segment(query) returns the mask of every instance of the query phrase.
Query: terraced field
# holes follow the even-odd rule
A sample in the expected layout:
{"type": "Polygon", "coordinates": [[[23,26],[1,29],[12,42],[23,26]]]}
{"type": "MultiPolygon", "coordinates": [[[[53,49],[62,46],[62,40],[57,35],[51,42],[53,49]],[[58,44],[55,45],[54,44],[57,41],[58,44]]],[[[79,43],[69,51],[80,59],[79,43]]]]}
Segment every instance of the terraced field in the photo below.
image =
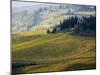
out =
{"type": "MultiPolygon", "coordinates": [[[[95,52],[96,54],[95,47],[95,39],[94,37],[90,37],[76,36],[70,35],[66,33],[48,34],[38,34],[35,32],[22,32],[24,33],[12,34],[12,53],[13,69],[13,73],[31,73],[42,72],[46,72],[65,71],[78,70],[91,69],[95,69],[96,67],[96,58],[95,52]]],[[[41,31],[40,31],[41,33],[43,32],[41,31]]]]}

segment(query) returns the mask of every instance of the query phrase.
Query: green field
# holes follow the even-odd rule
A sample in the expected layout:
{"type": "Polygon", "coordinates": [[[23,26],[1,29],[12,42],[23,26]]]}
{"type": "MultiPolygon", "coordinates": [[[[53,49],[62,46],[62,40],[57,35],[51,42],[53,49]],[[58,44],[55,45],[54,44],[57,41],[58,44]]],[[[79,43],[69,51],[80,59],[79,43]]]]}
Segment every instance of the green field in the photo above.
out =
{"type": "MultiPolygon", "coordinates": [[[[49,34],[38,34],[35,32],[22,32],[24,33],[12,34],[12,59],[13,69],[13,73],[30,73],[43,72],[47,72],[64,71],[81,70],[95,69],[96,67],[96,52],[95,47],[96,49],[95,37],[88,37],[80,36],[70,35],[67,33],[63,33],[49,34]]],[[[41,31],[40,31],[41,33],[43,32],[41,31]]],[[[37,32],[39,33],[39,31],[37,32]]]]}

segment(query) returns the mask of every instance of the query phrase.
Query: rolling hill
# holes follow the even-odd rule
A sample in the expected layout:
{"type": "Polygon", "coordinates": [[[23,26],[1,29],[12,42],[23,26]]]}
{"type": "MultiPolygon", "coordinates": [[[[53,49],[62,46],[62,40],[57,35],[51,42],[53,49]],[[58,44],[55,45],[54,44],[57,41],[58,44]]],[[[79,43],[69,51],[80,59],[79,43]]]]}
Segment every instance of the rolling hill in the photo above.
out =
{"type": "Polygon", "coordinates": [[[95,6],[86,5],[82,5],[62,4],[49,4],[44,3],[20,2],[16,2],[12,4],[12,41],[11,45],[12,53],[12,73],[15,74],[25,74],[30,73],[49,72],[67,71],[80,70],[84,70],[95,69],[96,67],[96,37],[94,36],[85,36],[72,34],[73,30],[75,33],[75,31],[74,29],[80,28],[76,31],[80,32],[84,32],[83,29],[87,31],[86,33],[90,34],[90,31],[92,34],[92,30],[90,30],[91,29],[93,28],[95,32],[94,26],[95,27],[96,26],[95,22],[95,18],[97,17],[93,17],[96,13],[95,8],[96,10],[95,6]],[[69,30],[68,32],[67,27],[65,30],[55,33],[49,33],[48,34],[47,29],[52,26],[56,26],[59,24],[68,26],[68,22],[70,22],[69,25],[69,30]],[[70,28],[74,20],[73,21],[73,16],[78,16],[76,17],[81,18],[82,16],[86,16],[79,20],[78,20],[77,24],[75,24],[74,28],[72,28],[70,28]],[[64,22],[61,22],[65,20],[65,24],[64,22]],[[72,17],[71,20],[69,17],[72,17]],[[88,18],[86,17],[91,16],[88,18]],[[66,20],[70,19],[69,21],[66,20]],[[90,27],[90,29],[89,30],[89,25],[90,27]],[[84,20],[83,18],[84,18],[86,19],[84,20]]]}
{"type": "Polygon", "coordinates": [[[16,74],[23,73],[27,73],[44,72],[65,71],[78,70],[91,69],[95,69],[96,65],[95,48],[95,38],[93,37],[88,37],[74,36],[67,34],[60,33],[56,34],[41,34],[41,31],[39,31],[38,34],[35,32],[30,32],[28,33],[24,32],[20,34],[13,35],[12,49],[13,73],[18,73],[16,74]],[[26,35],[27,34],[29,35],[26,35]]]}
{"type": "Polygon", "coordinates": [[[82,5],[74,5],[68,4],[70,5],[66,4],[51,4],[39,3],[41,4],[36,3],[34,4],[33,2],[34,5],[26,6],[16,7],[15,8],[13,4],[12,11],[12,32],[21,32],[30,31],[34,30],[39,29],[40,26],[45,29],[44,27],[48,27],[47,28],[51,25],[55,25],[59,23],[60,23],[60,21],[64,19],[69,17],[70,16],[79,16],[79,17],[83,16],[87,16],[91,14],[91,15],[95,15],[95,8],[94,6],[82,5]]]}

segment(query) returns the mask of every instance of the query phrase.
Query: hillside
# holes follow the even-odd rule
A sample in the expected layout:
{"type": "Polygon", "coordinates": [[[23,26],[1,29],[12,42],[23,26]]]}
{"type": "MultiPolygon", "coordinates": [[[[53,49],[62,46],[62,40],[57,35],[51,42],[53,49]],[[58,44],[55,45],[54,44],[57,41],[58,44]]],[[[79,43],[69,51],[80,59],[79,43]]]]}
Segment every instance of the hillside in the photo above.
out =
{"type": "Polygon", "coordinates": [[[96,67],[96,8],[95,6],[85,5],[79,5],[65,4],[45,3],[25,2],[16,2],[15,0],[15,4],[13,1],[12,8],[12,43],[11,47],[12,51],[12,73],[15,74],[27,74],[31,73],[48,72],[68,71],[81,70],[86,70],[95,69],[96,67]]]}
{"type": "Polygon", "coordinates": [[[48,4],[42,3],[44,4],[40,3],[38,4],[37,2],[36,4],[28,6],[14,7],[14,6],[13,4],[12,11],[12,32],[19,32],[32,31],[38,29],[39,29],[40,26],[45,29],[44,27],[48,28],[51,25],[55,25],[59,23],[61,22],[59,21],[63,21],[62,20],[71,16],[75,16],[75,15],[80,17],[83,16],[87,16],[91,14],[91,15],[95,15],[95,7],[91,6],[77,5],[73,5],[69,4],[71,5],[66,4],[68,5],[64,4],[66,5],[62,4],[48,4]],[[76,8],[77,6],[77,10],[76,8]]]}
{"type": "Polygon", "coordinates": [[[29,32],[30,35],[26,35],[25,33],[18,34],[13,36],[14,37],[12,41],[13,41],[12,49],[13,49],[12,53],[13,59],[12,58],[13,64],[13,73],[28,73],[41,72],[58,71],[78,70],[89,69],[95,69],[95,38],[93,37],[89,37],[73,36],[66,34],[61,33],[57,34],[44,34],[40,35],[32,34],[35,32],[29,32]]]}

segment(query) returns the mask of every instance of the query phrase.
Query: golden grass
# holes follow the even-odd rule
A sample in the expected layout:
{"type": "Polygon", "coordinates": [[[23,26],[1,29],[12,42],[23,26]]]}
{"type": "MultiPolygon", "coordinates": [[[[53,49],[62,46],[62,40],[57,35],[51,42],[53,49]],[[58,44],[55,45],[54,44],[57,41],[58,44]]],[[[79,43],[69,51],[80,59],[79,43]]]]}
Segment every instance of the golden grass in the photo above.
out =
{"type": "MultiPolygon", "coordinates": [[[[41,36],[36,39],[15,44],[12,45],[13,53],[13,63],[25,63],[24,61],[26,61],[26,63],[36,63],[38,65],[34,66],[36,65],[24,66],[19,68],[15,68],[13,69],[17,72],[27,73],[42,72],[61,71],[67,70],[75,64],[83,64],[80,66],[84,65],[88,65],[94,64],[92,65],[96,64],[95,57],[96,59],[95,50],[95,38],[93,37],[89,37],[73,36],[61,33],[59,34],[53,34],[45,35],[41,36]]],[[[33,38],[35,35],[33,33],[29,32],[31,34],[29,35],[26,35],[25,36],[28,36],[32,35],[33,34],[33,38]]],[[[20,34],[21,35],[23,35],[25,34],[20,34]]],[[[81,69],[80,67],[78,68],[81,69]]],[[[28,32],[26,33],[28,34],[28,32]]],[[[38,33],[40,33],[39,31],[38,33]]],[[[20,35],[18,34],[16,34],[18,35],[20,35]]],[[[89,67],[91,66],[87,66],[89,67]]],[[[91,67],[90,69],[92,69],[91,67]]],[[[36,33],[37,35],[37,32],[36,33]]],[[[84,68],[85,70],[85,67],[84,68]]]]}
{"type": "Polygon", "coordinates": [[[94,12],[75,12],[78,14],[84,14],[91,15],[96,14],[95,10],[94,12]]]}
{"type": "Polygon", "coordinates": [[[46,30],[36,30],[36,31],[24,32],[20,32],[14,33],[20,36],[29,36],[36,35],[40,35],[47,34],[46,30]]]}

